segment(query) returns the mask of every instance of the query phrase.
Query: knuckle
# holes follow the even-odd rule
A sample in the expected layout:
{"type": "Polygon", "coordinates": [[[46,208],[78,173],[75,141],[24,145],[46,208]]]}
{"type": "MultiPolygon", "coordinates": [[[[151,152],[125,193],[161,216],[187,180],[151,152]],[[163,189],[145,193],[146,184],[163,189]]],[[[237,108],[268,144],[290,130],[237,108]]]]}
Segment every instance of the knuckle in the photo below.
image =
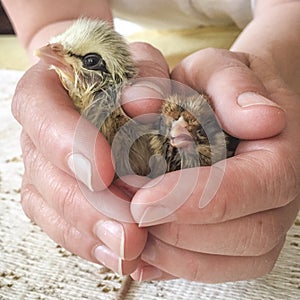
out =
{"type": "Polygon", "coordinates": [[[214,204],[212,208],[211,211],[210,223],[221,223],[230,219],[230,212],[227,204],[227,200],[228,198],[223,195],[219,202],[217,198],[216,198],[214,202],[215,202],[215,206],[214,204]]]}
{"type": "MultiPolygon", "coordinates": [[[[44,152],[47,153],[48,150],[49,152],[48,146],[45,142],[51,138],[50,142],[55,142],[54,138],[57,137],[58,133],[53,132],[55,128],[54,124],[45,116],[44,117],[40,116],[39,116],[37,120],[33,121],[37,124],[39,124],[37,128],[37,131],[35,139],[36,143],[37,143],[36,146],[44,152]]],[[[55,150],[57,146],[55,143],[55,150]]],[[[53,144],[54,147],[54,143],[53,144]]]]}
{"type": "Polygon", "coordinates": [[[35,146],[32,141],[28,135],[25,131],[22,131],[21,135],[20,142],[24,164],[28,164],[29,162],[34,161],[37,157],[37,150],[35,146]]]}
{"type": "Polygon", "coordinates": [[[193,54],[187,58],[187,60],[191,60],[191,66],[195,65],[195,68],[199,68],[198,64],[193,63],[195,58],[193,57],[197,55],[197,59],[201,62],[214,62],[214,64],[218,64],[221,68],[223,68],[234,65],[234,66],[238,65],[242,65],[238,55],[229,51],[225,49],[221,49],[210,47],[201,50],[193,54]]]}
{"type": "Polygon", "coordinates": [[[187,280],[196,281],[200,281],[204,282],[203,273],[203,269],[201,265],[197,263],[198,264],[194,264],[193,268],[192,266],[191,276],[190,278],[186,278],[187,280]]]}
{"type": "Polygon", "coordinates": [[[74,140],[68,139],[69,131],[65,129],[62,123],[57,122],[53,122],[48,116],[40,116],[36,121],[37,125],[38,123],[37,132],[35,139],[36,146],[45,157],[45,158],[50,159],[54,157],[51,154],[51,149],[55,149],[56,157],[59,160],[65,157],[66,153],[70,153],[74,145],[72,144],[77,140],[75,139],[80,139],[84,132],[84,130],[79,128],[77,133],[75,131],[74,140]]]}
{"type": "MultiPolygon", "coordinates": [[[[300,174],[297,170],[297,166],[298,164],[299,158],[297,157],[296,156],[295,161],[289,160],[284,164],[282,164],[281,170],[281,178],[283,178],[286,180],[280,180],[278,186],[280,191],[279,195],[283,195],[282,200],[282,205],[286,205],[288,204],[296,198],[300,193],[300,174]]],[[[285,156],[287,152],[283,150],[283,152],[280,156],[280,157],[284,157],[285,156]]]]}
{"type": "Polygon", "coordinates": [[[32,193],[27,189],[28,188],[23,186],[21,190],[21,203],[23,210],[27,217],[31,219],[30,208],[29,208],[31,201],[32,193]]]}
{"type": "Polygon", "coordinates": [[[224,55],[228,55],[228,51],[224,50],[225,49],[221,49],[210,47],[203,49],[199,51],[200,55],[203,55],[206,59],[220,57],[220,56],[224,57],[224,55]]]}
{"type": "Polygon", "coordinates": [[[44,174],[44,171],[49,169],[50,168],[50,164],[49,162],[44,160],[44,159],[34,146],[30,143],[26,143],[28,145],[24,146],[23,157],[24,168],[26,173],[26,177],[28,177],[33,183],[35,182],[39,182],[45,175],[46,177],[46,171],[44,174]]]}
{"type": "Polygon", "coordinates": [[[262,240],[264,240],[264,247],[262,247],[261,255],[268,252],[275,248],[285,235],[286,233],[286,229],[284,225],[280,219],[278,219],[278,215],[272,214],[269,217],[269,221],[263,222],[262,228],[261,233],[262,231],[262,240]]]}
{"type": "Polygon", "coordinates": [[[152,45],[146,42],[138,42],[138,41],[130,44],[130,47],[134,49],[134,51],[138,51],[142,53],[148,53],[152,54],[155,53],[159,53],[161,56],[161,52],[156,48],[152,45]]]}
{"type": "Polygon", "coordinates": [[[70,221],[74,226],[79,222],[80,217],[77,212],[81,210],[77,207],[78,205],[78,188],[77,184],[69,182],[66,184],[59,182],[56,179],[53,183],[53,196],[55,199],[56,204],[57,202],[57,209],[62,217],[63,218],[70,221]]]}
{"type": "Polygon", "coordinates": [[[174,246],[176,247],[180,247],[181,245],[181,236],[182,238],[181,229],[183,227],[178,224],[173,222],[171,222],[169,223],[164,224],[164,230],[165,232],[164,239],[174,246]]]}
{"type": "Polygon", "coordinates": [[[273,148],[269,150],[269,157],[266,157],[263,163],[260,168],[261,172],[265,172],[264,173],[263,181],[261,181],[261,187],[262,191],[266,194],[272,203],[273,208],[279,207],[283,207],[290,204],[300,193],[300,173],[296,170],[299,166],[298,157],[293,157],[286,154],[290,152],[289,145],[277,144],[275,150],[273,146],[273,148]]]}
{"type": "Polygon", "coordinates": [[[191,271],[185,279],[192,281],[200,281],[204,283],[216,283],[220,281],[220,279],[217,279],[214,275],[210,274],[207,271],[208,264],[206,263],[201,263],[193,261],[192,263],[191,261],[191,271]]]}
{"type": "Polygon", "coordinates": [[[225,221],[239,217],[241,215],[237,215],[236,209],[233,206],[234,201],[238,201],[240,197],[241,192],[241,188],[234,183],[239,182],[239,175],[235,172],[231,172],[227,173],[231,176],[224,176],[221,169],[219,175],[215,178],[222,178],[218,187],[218,179],[217,179],[216,184],[216,188],[217,192],[210,201],[207,206],[207,210],[209,210],[209,223],[221,223],[225,221]]]}
{"type": "Polygon", "coordinates": [[[23,139],[26,140],[23,143],[31,144],[46,156],[50,153],[50,149],[54,149],[57,154],[61,153],[69,146],[68,141],[66,138],[64,128],[59,128],[60,124],[52,120],[47,114],[43,113],[39,114],[35,113],[30,119],[30,127],[27,131],[25,127],[28,138],[24,137],[23,139]]]}
{"type": "Polygon", "coordinates": [[[32,82],[31,77],[32,79],[33,72],[30,68],[18,82],[12,101],[11,108],[12,113],[16,120],[22,125],[26,127],[26,121],[35,116],[34,115],[32,109],[33,105],[32,104],[34,101],[34,93],[32,93],[32,82]]]}
{"type": "Polygon", "coordinates": [[[64,223],[63,225],[62,223],[62,229],[58,238],[58,242],[63,248],[68,249],[68,250],[73,252],[74,245],[73,245],[75,241],[79,241],[82,239],[82,235],[76,228],[71,226],[68,224],[64,223]]]}
{"type": "Polygon", "coordinates": [[[273,269],[275,265],[281,250],[283,243],[279,243],[276,247],[266,254],[263,255],[258,257],[255,257],[253,261],[253,269],[256,272],[255,277],[261,277],[271,272],[273,269]]]}
{"type": "Polygon", "coordinates": [[[24,93],[22,93],[23,89],[23,78],[20,78],[22,79],[18,82],[15,93],[12,100],[11,109],[12,113],[16,120],[18,120],[21,124],[22,122],[22,112],[24,108],[26,101],[24,101],[24,97],[25,97],[24,93]]]}
{"type": "Polygon", "coordinates": [[[23,130],[22,130],[20,138],[20,142],[21,148],[23,155],[23,156],[27,154],[32,147],[32,143],[29,137],[25,131],[23,130]]]}
{"type": "Polygon", "coordinates": [[[24,183],[22,184],[21,193],[21,205],[24,212],[28,218],[34,222],[36,222],[34,212],[37,206],[38,208],[40,201],[38,201],[38,197],[37,192],[36,192],[34,187],[31,185],[24,183]]]}
{"type": "Polygon", "coordinates": [[[260,219],[255,222],[249,222],[248,226],[250,234],[248,235],[243,248],[244,250],[242,254],[245,255],[260,256],[265,254],[269,252],[276,247],[282,238],[286,233],[285,227],[276,219],[273,215],[268,216],[262,215],[260,219]]]}
{"type": "Polygon", "coordinates": [[[271,258],[273,259],[266,260],[257,277],[261,277],[270,273],[273,269],[275,265],[277,260],[276,258],[271,258]]]}
{"type": "Polygon", "coordinates": [[[169,68],[165,59],[160,50],[151,45],[147,43],[141,42],[135,42],[130,45],[131,52],[134,60],[137,65],[139,71],[138,77],[156,77],[169,78],[169,68]]]}

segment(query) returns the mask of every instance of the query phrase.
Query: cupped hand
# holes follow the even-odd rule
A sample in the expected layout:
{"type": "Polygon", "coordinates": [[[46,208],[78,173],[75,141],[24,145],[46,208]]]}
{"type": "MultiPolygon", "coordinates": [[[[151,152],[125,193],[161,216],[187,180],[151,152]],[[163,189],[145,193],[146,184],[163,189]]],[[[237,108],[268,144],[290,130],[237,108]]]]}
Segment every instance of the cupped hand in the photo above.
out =
{"type": "MultiPolygon", "coordinates": [[[[39,226],[55,241],[68,250],[88,260],[102,263],[120,274],[128,274],[134,271],[139,261],[139,256],[145,245],[147,236],[146,229],[138,228],[131,216],[129,203],[130,198],[113,183],[114,171],[110,148],[103,136],[89,122],[82,118],[74,108],[68,95],[61,85],[55,72],[48,70],[48,66],[39,63],[27,71],[19,83],[13,101],[12,110],[15,117],[23,127],[21,142],[25,167],[21,195],[22,205],[26,215],[39,226]]],[[[168,68],[161,54],[153,48],[146,45],[136,44],[131,46],[135,56],[138,56],[138,64],[141,74],[147,72],[147,76],[160,77],[169,77],[168,68]]],[[[153,110],[151,102],[146,109],[153,110]]],[[[156,90],[152,98],[157,96],[156,90]]],[[[148,103],[145,99],[143,106],[148,103]]]]}
{"type": "Polygon", "coordinates": [[[133,279],[140,280],[182,278],[210,283],[241,280],[259,277],[269,272],[273,267],[283,246],[287,231],[291,227],[300,207],[300,148],[299,131],[300,101],[299,96],[289,90],[275,70],[256,57],[224,50],[208,49],[196,53],[188,57],[175,67],[171,77],[199,91],[204,89],[211,97],[218,118],[224,130],[241,139],[235,156],[210,167],[204,167],[173,172],[149,182],[136,192],[131,203],[131,210],[140,227],[148,228],[149,236],[138,268],[132,275],[133,279]]]}

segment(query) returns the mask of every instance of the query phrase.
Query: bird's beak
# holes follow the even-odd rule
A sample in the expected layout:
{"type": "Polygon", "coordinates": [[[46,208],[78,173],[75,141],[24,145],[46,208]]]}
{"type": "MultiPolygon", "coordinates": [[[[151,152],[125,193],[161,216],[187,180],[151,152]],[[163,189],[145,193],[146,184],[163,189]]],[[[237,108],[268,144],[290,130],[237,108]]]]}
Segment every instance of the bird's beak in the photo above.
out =
{"type": "Polygon", "coordinates": [[[180,118],[172,123],[172,125],[170,133],[171,137],[171,141],[170,142],[173,147],[179,148],[183,148],[188,147],[193,143],[193,139],[191,135],[186,128],[188,125],[187,123],[182,116],[180,118]]]}
{"type": "Polygon", "coordinates": [[[35,51],[35,55],[37,56],[46,63],[50,65],[52,65],[59,68],[66,65],[64,58],[64,49],[62,45],[57,43],[53,44],[49,44],[43,47],[38,49],[35,51]]]}
{"type": "Polygon", "coordinates": [[[40,59],[46,63],[59,69],[64,73],[66,77],[73,82],[74,82],[74,73],[72,67],[66,62],[65,57],[65,53],[64,48],[61,44],[57,43],[52,43],[54,44],[49,44],[43,47],[36,50],[35,51],[35,55],[39,57],[40,59]]]}

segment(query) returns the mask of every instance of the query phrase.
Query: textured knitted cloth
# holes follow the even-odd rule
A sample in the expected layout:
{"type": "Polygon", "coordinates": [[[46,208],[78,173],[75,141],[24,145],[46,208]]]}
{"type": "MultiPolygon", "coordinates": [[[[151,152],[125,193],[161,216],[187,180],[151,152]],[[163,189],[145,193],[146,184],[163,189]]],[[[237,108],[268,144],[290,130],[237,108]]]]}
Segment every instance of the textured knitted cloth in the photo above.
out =
{"type": "Polygon", "coordinates": [[[40,228],[29,221],[22,211],[20,203],[20,188],[23,171],[23,165],[19,143],[20,127],[13,118],[10,111],[11,99],[17,82],[23,73],[15,71],[0,70],[0,299],[29,299],[62,299],[66,300],[89,299],[104,299],[149,300],[160,299],[205,300],[209,299],[232,300],[238,299],[249,300],[259,300],[263,299],[274,300],[300,299],[300,213],[294,225],[290,230],[283,250],[275,267],[271,273],[257,280],[212,285],[178,280],[141,283],[131,282],[128,278],[117,275],[102,266],[85,261],[69,253],[57,245],[42,232],[40,228]]]}

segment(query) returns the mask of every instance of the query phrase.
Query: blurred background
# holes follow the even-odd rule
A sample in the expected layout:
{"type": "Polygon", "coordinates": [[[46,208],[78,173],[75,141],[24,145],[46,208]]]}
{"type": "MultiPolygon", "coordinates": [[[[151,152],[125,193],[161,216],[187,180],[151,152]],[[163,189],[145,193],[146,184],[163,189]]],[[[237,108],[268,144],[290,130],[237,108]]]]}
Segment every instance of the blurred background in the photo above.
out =
{"type": "MultiPolygon", "coordinates": [[[[0,2],[0,69],[26,70],[30,65],[25,51],[15,36],[13,28],[0,2]]],[[[133,23],[118,19],[115,19],[115,29],[123,35],[125,36],[133,34],[140,31],[141,27],[133,23]]]]}
{"type": "Polygon", "coordinates": [[[0,2],[0,69],[6,69],[25,70],[29,66],[29,62],[25,51],[15,36],[13,29],[7,16],[0,2]]]}

